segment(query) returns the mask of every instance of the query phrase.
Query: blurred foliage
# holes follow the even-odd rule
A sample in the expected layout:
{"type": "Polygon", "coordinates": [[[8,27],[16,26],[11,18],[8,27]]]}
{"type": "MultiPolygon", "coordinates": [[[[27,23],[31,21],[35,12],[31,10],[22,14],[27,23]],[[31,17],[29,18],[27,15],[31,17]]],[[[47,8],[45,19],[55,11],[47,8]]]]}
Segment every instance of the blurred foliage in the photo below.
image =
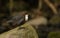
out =
{"type": "Polygon", "coordinates": [[[0,14],[0,18],[6,15],[4,15],[4,14],[0,14]]]}
{"type": "Polygon", "coordinates": [[[60,16],[56,15],[52,17],[49,22],[52,24],[56,24],[60,23],[60,16]]]}
{"type": "Polygon", "coordinates": [[[18,11],[28,10],[29,9],[29,5],[25,3],[21,3],[13,2],[13,10],[18,11]]]}
{"type": "Polygon", "coordinates": [[[60,38],[60,31],[58,32],[51,32],[49,33],[47,38],[60,38]]]}
{"type": "Polygon", "coordinates": [[[58,2],[56,3],[60,2],[60,0],[55,0],[55,2],[58,2]]]}

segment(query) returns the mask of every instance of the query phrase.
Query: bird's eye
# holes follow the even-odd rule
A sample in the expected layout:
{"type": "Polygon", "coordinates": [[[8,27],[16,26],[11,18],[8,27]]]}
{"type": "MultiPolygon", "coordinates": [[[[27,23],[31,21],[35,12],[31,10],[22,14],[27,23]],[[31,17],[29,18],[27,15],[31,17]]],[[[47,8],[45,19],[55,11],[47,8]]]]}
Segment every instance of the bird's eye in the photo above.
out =
{"type": "Polygon", "coordinates": [[[28,14],[26,14],[25,17],[25,21],[28,21],[28,14]]]}

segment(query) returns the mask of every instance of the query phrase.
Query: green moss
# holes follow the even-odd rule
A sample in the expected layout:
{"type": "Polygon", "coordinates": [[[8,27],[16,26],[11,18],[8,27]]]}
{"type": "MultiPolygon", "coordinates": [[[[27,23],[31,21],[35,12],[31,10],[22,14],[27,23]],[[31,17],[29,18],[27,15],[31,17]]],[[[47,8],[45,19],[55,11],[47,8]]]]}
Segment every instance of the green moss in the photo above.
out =
{"type": "Polygon", "coordinates": [[[51,32],[48,34],[48,38],[60,38],[60,32],[51,32]]]}

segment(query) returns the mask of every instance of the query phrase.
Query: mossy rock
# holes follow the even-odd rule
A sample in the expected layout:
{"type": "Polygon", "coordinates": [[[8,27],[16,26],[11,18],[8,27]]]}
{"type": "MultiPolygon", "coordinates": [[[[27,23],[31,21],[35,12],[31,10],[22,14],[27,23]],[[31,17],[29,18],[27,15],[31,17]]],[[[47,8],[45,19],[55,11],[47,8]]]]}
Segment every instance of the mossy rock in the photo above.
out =
{"type": "Polygon", "coordinates": [[[60,31],[58,32],[51,32],[48,34],[48,38],[60,38],[60,31]]]}
{"type": "Polygon", "coordinates": [[[0,33],[0,38],[10,38],[8,37],[15,38],[19,38],[17,37],[22,38],[38,38],[38,35],[35,29],[29,24],[26,23],[13,29],[9,31],[5,32],[1,34],[0,33]]]}

